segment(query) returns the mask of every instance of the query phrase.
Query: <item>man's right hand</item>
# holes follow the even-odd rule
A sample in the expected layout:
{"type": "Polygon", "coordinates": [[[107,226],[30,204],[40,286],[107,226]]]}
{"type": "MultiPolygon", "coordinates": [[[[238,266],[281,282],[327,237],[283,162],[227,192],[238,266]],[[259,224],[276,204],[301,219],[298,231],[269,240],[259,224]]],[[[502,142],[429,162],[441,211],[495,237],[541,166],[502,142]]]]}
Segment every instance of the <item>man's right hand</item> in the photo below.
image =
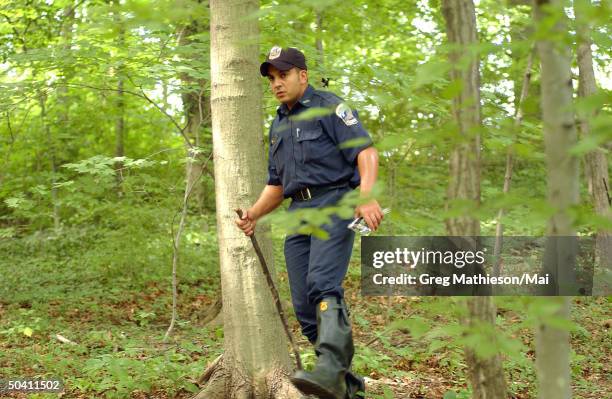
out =
{"type": "Polygon", "coordinates": [[[259,198],[250,208],[246,210],[242,209],[242,218],[235,219],[236,225],[248,236],[253,236],[257,219],[267,214],[279,206],[284,199],[282,186],[266,185],[259,198]]]}
{"type": "Polygon", "coordinates": [[[242,219],[238,218],[234,219],[236,224],[245,234],[245,235],[250,236],[254,234],[254,230],[257,222],[255,216],[251,210],[242,210],[243,216],[242,214],[242,219]]]}

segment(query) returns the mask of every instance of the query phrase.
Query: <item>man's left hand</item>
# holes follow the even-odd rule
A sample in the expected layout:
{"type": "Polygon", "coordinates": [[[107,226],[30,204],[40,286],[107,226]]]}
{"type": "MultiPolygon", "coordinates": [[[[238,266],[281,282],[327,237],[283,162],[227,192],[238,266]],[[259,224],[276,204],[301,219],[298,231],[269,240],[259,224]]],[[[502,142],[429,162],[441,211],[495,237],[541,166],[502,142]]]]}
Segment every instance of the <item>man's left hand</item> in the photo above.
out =
{"type": "Polygon", "coordinates": [[[376,231],[382,220],[384,215],[383,214],[382,209],[376,200],[358,206],[355,211],[355,217],[363,217],[363,218],[368,226],[372,231],[376,231]]]}

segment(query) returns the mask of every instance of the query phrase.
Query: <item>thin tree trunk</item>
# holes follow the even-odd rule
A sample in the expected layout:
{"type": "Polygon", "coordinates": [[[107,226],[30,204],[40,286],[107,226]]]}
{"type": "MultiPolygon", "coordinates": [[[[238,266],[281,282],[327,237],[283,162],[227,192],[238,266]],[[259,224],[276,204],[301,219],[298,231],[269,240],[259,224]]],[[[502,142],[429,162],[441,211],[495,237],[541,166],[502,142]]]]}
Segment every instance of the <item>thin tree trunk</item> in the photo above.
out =
{"type": "MultiPolygon", "coordinates": [[[[579,80],[578,93],[580,97],[585,98],[595,95],[598,90],[593,68],[590,27],[584,19],[585,9],[592,6],[590,0],[575,0],[574,5],[577,29],[577,39],[578,43],[577,54],[579,73],[579,80]]],[[[586,171],[595,212],[605,218],[612,218],[610,199],[612,196],[606,155],[602,149],[598,148],[585,156],[586,171]]],[[[597,262],[606,270],[610,270],[612,259],[612,232],[601,228],[596,235],[596,250],[597,262]]],[[[580,119],[580,129],[583,136],[588,136],[590,132],[589,119],[597,115],[597,111],[580,119]]]]}
{"type": "MultiPolygon", "coordinates": [[[[200,399],[269,397],[276,398],[300,398],[301,394],[288,383],[287,375],[290,367],[290,360],[286,340],[270,293],[250,241],[234,224],[235,210],[253,202],[261,191],[266,171],[261,112],[262,85],[259,75],[258,21],[249,17],[260,8],[258,0],[211,0],[210,4],[211,26],[211,102],[218,242],[220,257],[224,326],[224,355],[212,372],[203,391],[196,396],[200,399]]],[[[273,272],[271,242],[266,231],[259,226],[257,234],[262,250],[273,272]]]]}
{"type": "MultiPolygon", "coordinates": [[[[548,236],[571,236],[575,234],[568,208],[578,202],[578,159],[569,153],[569,149],[575,145],[577,139],[572,102],[571,59],[564,43],[559,40],[554,41],[543,38],[538,41],[537,45],[541,62],[541,101],[548,185],[548,202],[556,211],[548,222],[548,236]]],[[[539,386],[538,395],[539,399],[571,399],[569,355],[570,351],[569,332],[542,321],[536,328],[536,368],[539,386]]],[[[535,0],[535,17],[537,22],[551,18],[549,13],[564,16],[564,2],[559,0],[535,0]]],[[[558,276],[564,275],[569,270],[557,270],[564,265],[559,260],[560,247],[556,245],[547,243],[547,252],[544,267],[558,276]]],[[[569,318],[570,304],[568,296],[548,299],[560,306],[555,316],[561,318],[569,318]]],[[[559,18],[550,30],[552,35],[556,36],[567,29],[563,18],[559,18]]]]}
{"type": "MultiPolygon", "coordinates": [[[[116,105],[115,136],[115,157],[124,157],[124,142],[125,124],[124,117],[125,111],[123,66],[121,62],[116,69],[117,84],[116,105]]],[[[118,9],[114,13],[114,18],[115,22],[118,26],[118,47],[121,49],[125,49],[125,27],[118,9]]],[[[122,188],[122,169],[124,164],[122,161],[118,161],[114,164],[116,175],[117,192],[120,197],[123,193],[122,188]]]]}
{"type": "MultiPolygon", "coordinates": [[[[186,122],[185,134],[195,148],[199,150],[203,144],[201,135],[203,128],[210,125],[210,100],[206,94],[206,82],[201,79],[196,79],[185,73],[181,73],[179,77],[185,87],[197,87],[188,91],[182,93],[182,97],[183,107],[187,123],[186,122]]],[[[204,187],[201,180],[194,184],[194,180],[202,175],[203,162],[201,153],[195,153],[188,148],[187,149],[188,160],[186,164],[186,171],[187,185],[191,185],[193,189],[191,197],[196,209],[202,213],[204,204],[204,187]]],[[[208,29],[208,25],[203,25],[198,21],[192,21],[190,24],[182,28],[179,34],[179,46],[188,46],[192,41],[191,36],[202,32],[208,29]]]]}
{"type": "MultiPolygon", "coordinates": [[[[41,109],[41,117],[47,138],[50,145],[49,150],[51,158],[52,183],[51,186],[51,197],[53,205],[53,218],[55,231],[58,232],[61,226],[61,222],[58,190],[56,186],[58,168],[61,163],[58,159],[58,148],[61,148],[53,134],[52,130],[46,118],[46,106],[47,96],[41,94],[39,101],[41,109]]],[[[60,86],[57,91],[57,100],[61,107],[59,126],[63,129],[69,129],[69,110],[70,106],[68,94],[67,84],[70,78],[70,72],[68,67],[63,72],[62,80],[65,84],[60,86]]],[[[61,41],[63,50],[67,52],[71,50],[72,38],[72,30],[75,13],[72,6],[68,5],[63,9],[62,16],[61,41]]]]}
{"type": "Polygon", "coordinates": [[[169,107],[169,93],[168,82],[164,80],[162,82],[161,80],[162,90],[162,105],[161,107],[166,111],[169,107]]]}
{"type": "MultiPolygon", "coordinates": [[[[193,146],[199,149],[199,131],[201,123],[201,113],[203,106],[201,102],[201,94],[205,89],[202,85],[195,96],[193,91],[183,94],[183,105],[186,112],[187,124],[185,131],[186,139],[191,142],[191,146],[186,142],[187,152],[186,183],[181,213],[177,232],[173,237],[172,287],[172,315],[170,324],[164,337],[164,340],[168,338],[172,332],[177,318],[178,294],[177,285],[178,287],[177,269],[179,261],[180,249],[180,242],[185,222],[188,212],[188,207],[189,199],[193,192],[201,194],[201,184],[200,179],[204,171],[205,166],[201,161],[201,153],[192,151],[193,146]],[[194,113],[194,108],[198,111],[194,113]]],[[[198,22],[193,20],[188,26],[181,29],[178,36],[178,41],[179,45],[183,46],[187,45],[190,41],[189,37],[197,32],[198,22]]],[[[193,80],[186,74],[181,74],[181,79],[185,85],[191,84],[193,80]]],[[[167,99],[167,92],[163,95],[167,99]]],[[[163,88],[168,88],[165,84],[163,88]]],[[[206,101],[207,105],[210,103],[206,101]]]]}
{"type": "Polygon", "coordinates": [[[39,94],[39,100],[41,123],[44,130],[48,149],[50,156],[50,164],[52,176],[51,181],[52,186],[51,191],[51,199],[53,207],[53,219],[55,232],[58,232],[61,226],[61,223],[59,211],[59,203],[56,185],[57,179],[57,169],[56,146],[55,139],[49,126],[46,113],[46,104],[47,98],[45,93],[41,90],[39,94]]]}
{"type": "MultiPolygon", "coordinates": [[[[184,193],[182,208],[180,215],[179,224],[176,234],[173,237],[173,251],[172,274],[172,314],[170,324],[164,336],[165,341],[173,331],[174,326],[177,319],[178,293],[178,287],[177,270],[179,262],[180,244],[188,209],[188,201],[193,189],[194,185],[198,183],[200,177],[194,178],[196,179],[186,181],[186,187],[184,193]]],[[[199,172],[203,173],[206,163],[199,172]]]]}
{"type": "MultiPolygon", "coordinates": [[[[449,54],[451,65],[460,65],[459,59],[467,54],[469,61],[464,69],[455,68],[451,69],[451,80],[462,82],[462,90],[453,100],[453,111],[460,140],[452,151],[450,159],[449,186],[447,192],[447,207],[455,200],[471,201],[476,208],[480,202],[480,137],[478,131],[481,123],[480,108],[480,78],[478,65],[479,57],[470,46],[478,43],[474,3],[470,0],[442,0],[442,12],[445,19],[448,42],[458,47],[449,54]]],[[[506,399],[506,385],[500,356],[497,354],[489,358],[481,358],[473,348],[466,347],[465,352],[469,378],[472,388],[474,399],[506,399]]],[[[496,311],[490,296],[471,297],[468,301],[468,324],[475,326],[483,323],[494,324],[496,311]]],[[[449,236],[480,236],[480,221],[467,215],[446,220],[446,226],[449,236]]]]}
{"type": "Polygon", "coordinates": [[[315,20],[316,28],[315,35],[316,33],[315,45],[317,52],[317,66],[322,74],[323,73],[324,63],[324,54],[322,37],[323,31],[323,13],[320,9],[315,12],[315,20]]]}
{"type": "MultiPolygon", "coordinates": [[[[117,99],[116,103],[118,115],[117,115],[115,123],[115,157],[123,157],[125,153],[124,150],[124,134],[125,130],[124,115],[124,81],[122,77],[119,77],[117,84],[117,99]]],[[[122,196],[122,170],[124,163],[121,161],[117,161],[114,166],[116,173],[116,179],[118,194],[122,196]]]]}
{"type": "MultiPolygon", "coordinates": [[[[513,129],[515,137],[518,136],[523,117],[522,109],[523,101],[527,98],[531,75],[533,56],[533,51],[530,51],[528,57],[527,64],[523,78],[520,94],[518,102],[515,106],[513,129]]],[[[497,215],[496,236],[494,251],[494,259],[493,276],[499,276],[501,272],[501,255],[503,236],[503,228],[502,219],[504,215],[504,208],[500,208],[497,215]]],[[[504,178],[503,193],[506,194],[509,192],[512,176],[514,160],[514,151],[512,143],[508,148],[507,152],[505,173],[504,178]]]]}

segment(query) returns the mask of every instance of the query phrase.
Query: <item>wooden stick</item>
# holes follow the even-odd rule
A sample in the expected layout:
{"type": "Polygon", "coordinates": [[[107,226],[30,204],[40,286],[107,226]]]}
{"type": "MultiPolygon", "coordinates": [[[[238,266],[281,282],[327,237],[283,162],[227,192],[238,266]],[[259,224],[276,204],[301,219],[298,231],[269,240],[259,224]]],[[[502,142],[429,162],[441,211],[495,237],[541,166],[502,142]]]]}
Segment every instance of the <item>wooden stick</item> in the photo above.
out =
{"type": "MultiPolygon", "coordinates": [[[[297,369],[303,369],[299,352],[292,333],[289,328],[287,320],[280,299],[279,293],[274,284],[274,282],[270,273],[263,255],[253,232],[250,238],[253,246],[258,258],[275,303],[277,310],[286,334],[292,347],[295,356],[297,369]]],[[[235,210],[241,220],[243,214],[241,209],[237,209],[235,210]]]]}
{"type": "Polygon", "coordinates": [[[59,334],[55,334],[53,337],[59,341],[66,344],[74,345],[78,345],[76,342],[72,341],[65,337],[59,334]]]}

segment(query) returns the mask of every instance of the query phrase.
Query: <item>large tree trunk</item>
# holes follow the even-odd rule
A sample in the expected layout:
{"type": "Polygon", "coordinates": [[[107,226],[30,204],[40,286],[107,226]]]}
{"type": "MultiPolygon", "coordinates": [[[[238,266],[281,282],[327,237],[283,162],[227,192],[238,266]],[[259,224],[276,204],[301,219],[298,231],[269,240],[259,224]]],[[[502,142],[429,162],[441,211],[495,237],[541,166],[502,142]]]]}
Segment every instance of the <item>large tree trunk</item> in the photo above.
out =
{"type": "MultiPolygon", "coordinates": [[[[575,0],[574,6],[578,36],[577,56],[579,72],[579,80],[578,95],[583,98],[595,95],[597,91],[597,86],[594,73],[591,46],[590,28],[584,17],[585,8],[590,6],[590,0],[575,0]]],[[[612,195],[608,171],[608,164],[606,156],[602,149],[596,149],[586,155],[586,173],[591,191],[595,212],[603,217],[612,218],[612,214],[610,206],[610,199],[612,195]]],[[[601,229],[596,234],[596,251],[598,262],[609,270],[612,259],[612,231],[601,229]]],[[[597,114],[595,112],[580,119],[580,129],[582,134],[587,137],[590,133],[589,119],[597,114]]]]}
{"type": "MultiPolygon", "coordinates": [[[[471,201],[477,207],[480,201],[480,137],[478,131],[480,127],[480,78],[478,64],[478,55],[468,46],[478,43],[475,12],[473,0],[442,0],[442,10],[446,23],[447,36],[449,43],[458,47],[450,53],[450,61],[452,65],[461,65],[459,60],[468,53],[469,61],[466,68],[454,68],[451,72],[451,80],[462,82],[462,90],[453,100],[453,112],[457,125],[459,138],[458,143],[451,153],[449,184],[447,192],[447,200],[451,203],[455,200],[471,201]]],[[[498,354],[488,358],[480,358],[473,349],[466,346],[465,351],[469,378],[472,387],[474,399],[506,399],[506,387],[501,360],[498,354]]],[[[484,323],[493,324],[495,319],[495,306],[489,296],[470,298],[468,302],[468,324],[473,325],[484,323]]],[[[448,235],[463,236],[478,236],[480,232],[480,221],[468,215],[447,220],[446,224],[448,235]]]]}
{"type": "MultiPolygon", "coordinates": [[[[547,171],[549,205],[557,210],[549,221],[548,236],[570,236],[575,234],[567,209],[578,202],[578,159],[569,153],[569,149],[575,145],[577,139],[572,102],[571,60],[565,44],[560,40],[551,41],[545,38],[538,41],[537,45],[541,62],[541,101],[547,171]]],[[[543,322],[536,329],[536,366],[539,384],[538,395],[539,399],[571,399],[569,356],[570,352],[569,331],[543,322]]],[[[564,16],[564,2],[557,0],[535,0],[535,17],[538,22],[551,17],[549,13],[564,16]]],[[[545,259],[545,268],[552,269],[560,276],[569,270],[557,270],[564,265],[557,258],[562,249],[555,245],[547,246],[547,253],[553,254],[545,259]]],[[[549,298],[559,306],[556,316],[562,318],[569,318],[570,305],[568,297],[549,298]]],[[[559,18],[551,30],[550,35],[556,37],[567,29],[563,18],[559,18]]]]}
{"type": "MultiPolygon", "coordinates": [[[[454,200],[472,201],[473,206],[478,206],[480,201],[480,136],[478,131],[480,127],[480,95],[479,90],[480,80],[478,64],[478,57],[469,46],[477,43],[476,23],[474,6],[472,0],[443,0],[442,9],[445,20],[448,42],[452,45],[460,46],[462,50],[452,51],[449,56],[451,65],[457,66],[467,52],[472,52],[468,65],[464,68],[452,68],[451,73],[451,82],[459,81],[462,85],[462,90],[453,100],[453,114],[456,120],[459,139],[450,156],[449,185],[447,191],[447,206],[451,206],[454,200]]],[[[467,215],[446,220],[446,226],[450,235],[471,235],[476,236],[480,234],[479,220],[467,215]]]]}
{"type": "MultiPolygon", "coordinates": [[[[223,304],[224,332],[224,355],[209,374],[207,385],[197,398],[201,399],[228,398],[300,398],[300,394],[289,382],[287,377],[290,361],[286,340],[268,288],[249,239],[234,225],[235,209],[252,203],[262,189],[266,173],[261,111],[262,88],[259,74],[258,21],[250,16],[258,10],[259,2],[255,0],[214,0],[210,2],[211,24],[211,101],[218,241],[219,245],[223,304]]],[[[265,231],[259,228],[258,237],[264,255],[272,266],[271,243],[265,231]]]]}

